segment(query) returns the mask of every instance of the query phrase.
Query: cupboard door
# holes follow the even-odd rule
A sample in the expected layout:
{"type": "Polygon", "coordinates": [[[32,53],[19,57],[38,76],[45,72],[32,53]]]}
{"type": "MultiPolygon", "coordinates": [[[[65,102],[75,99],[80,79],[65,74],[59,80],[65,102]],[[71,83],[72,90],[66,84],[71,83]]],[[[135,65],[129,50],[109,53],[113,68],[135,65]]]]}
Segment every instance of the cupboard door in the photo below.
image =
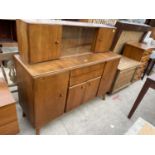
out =
{"type": "Polygon", "coordinates": [[[93,79],[88,81],[86,87],[85,94],[83,102],[86,102],[96,97],[97,93],[100,80],[100,77],[93,79]]]}
{"type": "Polygon", "coordinates": [[[110,50],[112,43],[115,33],[115,29],[109,28],[99,28],[94,42],[92,49],[94,52],[106,52],[110,50]]]}
{"type": "Polygon", "coordinates": [[[120,59],[119,57],[119,59],[115,59],[111,61],[108,61],[105,66],[101,80],[99,87],[97,96],[102,96],[106,94],[106,93],[110,91],[111,88],[114,81],[114,80],[117,70],[120,59]]]}
{"type": "Polygon", "coordinates": [[[35,82],[35,123],[36,127],[38,127],[38,128],[42,126],[51,120],[59,116],[64,113],[65,108],[65,104],[66,100],[67,90],[69,78],[69,73],[67,72],[65,73],[61,73],[56,75],[52,75],[36,79],[35,82]]]}
{"type": "Polygon", "coordinates": [[[60,56],[61,34],[62,36],[62,27],[57,25],[44,25],[38,24],[40,25],[34,24],[30,24],[29,27],[28,31],[29,37],[29,51],[30,63],[34,63],[51,60],[56,59],[58,59],[60,56]]]}
{"type": "Polygon", "coordinates": [[[67,103],[66,107],[66,111],[69,111],[77,107],[81,104],[82,104],[84,95],[85,94],[86,82],[78,85],[76,85],[74,86],[69,88],[67,103]]]}

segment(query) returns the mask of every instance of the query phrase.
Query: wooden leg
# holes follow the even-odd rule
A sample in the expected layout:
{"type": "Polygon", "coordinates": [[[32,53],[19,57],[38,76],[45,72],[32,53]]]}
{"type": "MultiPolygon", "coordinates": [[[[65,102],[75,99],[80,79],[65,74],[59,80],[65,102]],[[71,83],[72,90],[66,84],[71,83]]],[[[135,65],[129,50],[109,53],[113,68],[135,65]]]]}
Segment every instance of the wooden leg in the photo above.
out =
{"type": "Polygon", "coordinates": [[[36,135],[40,135],[40,129],[36,129],[36,135]]]}
{"type": "Polygon", "coordinates": [[[105,95],[101,98],[104,100],[105,100],[105,95]]]}
{"type": "Polygon", "coordinates": [[[130,119],[134,113],[141,101],[145,95],[150,86],[149,81],[148,79],[147,79],[139,94],[130,112],[129,111],[128,118],[130,119]]]}
{"type": "Polygon", "coordinates": [[[26,117],[26,115],[23,111],[23,117],[26,117]]]}

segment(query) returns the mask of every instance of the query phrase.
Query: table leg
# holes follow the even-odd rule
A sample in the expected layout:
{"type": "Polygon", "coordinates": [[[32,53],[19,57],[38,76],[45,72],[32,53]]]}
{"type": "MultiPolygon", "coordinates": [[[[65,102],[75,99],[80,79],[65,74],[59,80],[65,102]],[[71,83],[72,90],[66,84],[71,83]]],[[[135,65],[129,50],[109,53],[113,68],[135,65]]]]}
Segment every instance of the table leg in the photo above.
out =
{"type": "Polygon", "coordinates": [[[148,79],[147,79],[140,92],[131,110],[128,115],[129,120],[130,119],[134,113],[141,101],[145,95],[150,86],[149,81],[148,79]]]}

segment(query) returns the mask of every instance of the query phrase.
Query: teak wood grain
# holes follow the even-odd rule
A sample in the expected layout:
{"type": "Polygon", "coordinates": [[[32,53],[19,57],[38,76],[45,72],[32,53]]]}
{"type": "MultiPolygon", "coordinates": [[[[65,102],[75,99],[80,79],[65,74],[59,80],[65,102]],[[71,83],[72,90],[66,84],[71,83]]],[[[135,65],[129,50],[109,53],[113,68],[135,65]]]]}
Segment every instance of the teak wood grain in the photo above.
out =
{"type": "Polygon", "coordinates": [[[60,50],[61,40],[62,28],[61,26],[53,25],[53,26],[41,24],[29,24],[25,23],[20,20],[17,20],[17,33],[19,45],[19,51],[23,60],[26,62],[33,63],[41,62],[50,60],[54,59],[58,59],[60,56],[60,50]]]}
{"type": "Polygon", "coordinates": [[[31,65],[22,62],[20,56],[16,55],[15,58],[15,62],[17,73],[17,79],[19,91],[19,101],[22,107],[24,112],[30,121],[32,125],[36,130],[37,135],[40,128],[51,120],[57,117],[62,114],[66,111],[73,109],[86,101],[93,98],[97,95],[98,90],[99,86],[101,95],[107,92],[112,82],[114,74],[115,74],[117,67],[119,60],[121,56],[111,52],[106,53],[101,53],[81,55],[63,58],[60,59],[31,65]],[[104,75],[104,79],[102,78],[104,85],[100,86],[100,77],[104,75]],[[113,65],[108,65],[104,74],[103,73],[105,69],[105,64],[111,64],[111,61],[113,65]],[[75,79],[75,83],[73,83],[70,87],[70,83],[73,78],[75,79]],[[78,83],[78,85],[74,84],[78,83]]]}
{"type": "Polygon", "coordinates": [[[56,59],[60,59],[62,57],[67,55],[81,53],[81,50],[85,52],[107,52],[110,50],[111,44],[113,40],[114,34],[116,28],[112,26],[105,25],[99,24],[87,24],[89,23],[84,24],[83,22],[63,22],[65,21],[60,22],[49,20],[17,20],[17,33],[19,45],[19,52],[23,61],[32,64],[40,62],[48,61],[56,59]],[[89,48],[85,48],[86,45],[89,48]],[[75,48],[72,50],[70,49],[75,48]]]}
{"type": "Polygon", "coordinates": [[[112,43],[115,33],[116,30],[114,29],[109,29],[101,28],[97,30],[97,32],[96,37],[92,46],[92,51],[97,52],[105,52],[109,51],[109,50],[111,47],[112,43]]]}
{"type": "Polygon", "coordinates": [[[105,66],[102,77],[100,83],[97,96],[103,96],[108,92],[110,92],[111,87],[115,77],[117,69],[120,59],[117,59],[110,61],[105,64],[105,66]]]}
{"type": "Polygon", "coordinates": [[[55,60],[41,63],[39,63],[31,65],[27,63],[23,63],[21,58],[19,55],[15,55],[15,60],[19,62],[24,69],[33,77],[38,77],[52,74],[59,73],[70,70],[77,69],[82,67],[86,67],[113,60],[118,59],[120,59],[121,56],[112,52],[107,52],[105,53],[99,53],[80,55],[70,57],[60,58],[59,60],[55,60]]]}
{"type": "Polygon", "coordinates": [[[97,92],[98,90],[99,84],[101,77],[97,77],[99,78],[92,79],[88,81],[87,81],[85,93],[84,97],[83,102],[84,103],[96,97],[97,96],[97,92]]]}
{"type": "Polygon", "coordinates": [[[36,79],[35,82],[35,92],[34,96],[35,96],[34,102],[35,110],[35,120],[36,128],[40,128],[51,120],[63,114],[64,113],[66,97],[68,84],[69,78],[69,74],[68,72],[64,72],[66,73],[57,74],[53,76],[48,76],[41,78],[36,79]]]}

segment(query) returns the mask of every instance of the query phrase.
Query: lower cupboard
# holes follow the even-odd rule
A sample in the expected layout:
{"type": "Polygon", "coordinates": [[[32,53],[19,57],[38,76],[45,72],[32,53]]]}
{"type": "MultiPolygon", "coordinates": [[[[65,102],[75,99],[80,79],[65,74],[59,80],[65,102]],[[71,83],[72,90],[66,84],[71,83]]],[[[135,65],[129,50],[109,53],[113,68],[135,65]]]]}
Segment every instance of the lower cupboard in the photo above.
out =
{"type": "Polygon", "coordinates": [[[66,111],[69,111],[77,107],[83,103],[84,103],[92,99],[97,96],[97,92],[98,90],[99,84],[101,77],[100,77],[93,79],[89,80],[86,82],[73,86],[69,88],[67,103],[66,107],[66,111]]]}

